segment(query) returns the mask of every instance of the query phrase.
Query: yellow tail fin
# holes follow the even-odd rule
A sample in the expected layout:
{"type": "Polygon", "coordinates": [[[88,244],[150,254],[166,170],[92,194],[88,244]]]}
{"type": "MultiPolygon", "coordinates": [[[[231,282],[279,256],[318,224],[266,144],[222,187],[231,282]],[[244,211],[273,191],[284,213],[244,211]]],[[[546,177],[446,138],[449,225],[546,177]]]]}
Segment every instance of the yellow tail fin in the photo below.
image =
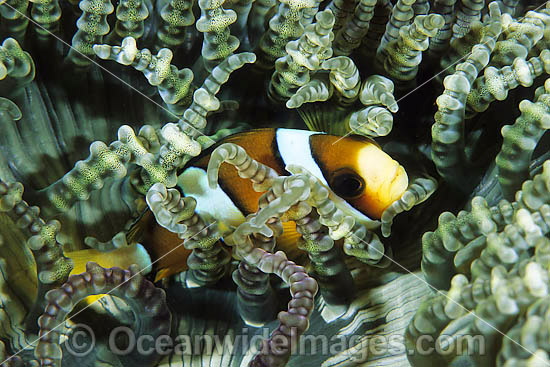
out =
{"type": "MultiPolygon", "coordinates": [[[[147,252],[141,244],[136,244],[108,252],[103,252],[93,249],[88,249],[71,252],[66,252],[65,255],[73,260],[74,268],[69,275],[79,274],[86,271],[86,263],[91,261],[96,263],[105,268],[118,267],[126,270],[132,264],[137,264],[142,271],[141,274],[145,275],[151,271],[151,258],[147,252]]],[[[93,295],[85,298],[85,302],[89,305],[100,299],[104,295],[93,295]]]]}
{"type": "Polygon", "coordinates": [[[65,255],[73,260],[74,264],[74,267],[70,274],[79,274],[86,271],[86,263],[90,261],[95,262],[105,268],[118,267],[126,269],[132,264],[137,264],[142,271],[141,274],[148,274],[151,270],[151,258],[147,252],[141,244],[135,244],[133,245],[107,252],[103,252],[93,249],[88,249],[71,252],[66,252],[65,255]]]}

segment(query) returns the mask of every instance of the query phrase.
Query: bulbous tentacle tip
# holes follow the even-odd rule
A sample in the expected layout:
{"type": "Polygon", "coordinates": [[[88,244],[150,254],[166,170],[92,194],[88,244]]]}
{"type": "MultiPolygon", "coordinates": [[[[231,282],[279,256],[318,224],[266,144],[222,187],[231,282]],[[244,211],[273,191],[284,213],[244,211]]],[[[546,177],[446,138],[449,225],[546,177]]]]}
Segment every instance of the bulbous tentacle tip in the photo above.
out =
{"type": "Polygon", "coordinates": [[[3,80],[7,75],[7,67],[2,63],[0,63],[0,80],[3,80]]]}
{"type": "MultiPolygon", "coordinates": [[[[0,97],[0,115],[4,114],[5,113],[14,121],[19,121],[22,117],[22,113],[18,106],[12,101],[6,98],[0,97]]],[[[0,81],[2,78],[2,65],[0,62],[0,81]]]]}
{"type": "Polygon", "coordinates": [[[95,273],[102,270],[102,269],[98,263],[90,261],[86,263],[86,272],[95,273]]]}

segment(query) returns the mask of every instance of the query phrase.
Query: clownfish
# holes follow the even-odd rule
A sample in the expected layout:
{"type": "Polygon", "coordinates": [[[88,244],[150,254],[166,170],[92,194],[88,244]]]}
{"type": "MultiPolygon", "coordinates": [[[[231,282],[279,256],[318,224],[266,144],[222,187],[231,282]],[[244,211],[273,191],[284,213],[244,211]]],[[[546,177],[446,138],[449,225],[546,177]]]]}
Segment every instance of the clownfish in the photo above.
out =
{"type": "MultiPolygon", "coordinates": [[[[241,178],[233,166],[225,164],[220,167],[217,188],[213,189],[208,186],[207,167],[212,150],[224,143],[233,143],[243,147],[250,157],[272,168],[280,175],[290,175],[284,168],[290,164],[299,165],[306,169],[337,195],[335,203],[343,212],[370,228],[378,227],[381,214],[405,192],[408,186],[408,177],[403,167],[382,150],[376,142],[363,136],[335,136],[313,131],[280,128],[276,129],[270,128],[238,133],[225,138],[190,161],[178,175],[178,187],[185,196],[191,196],[197,200],[196,211],[206,223],[217,222],[223,234],[229,233],[242,223],[247,215],[258,211],[259,198],[264,193],[255,191],[250,180],[241,178]]],[[[157,224],[151,211],[147,209],[133,224],[127,236],[129,244],[140,242],[154,261],[156,273],[155,281],[187,269],[187,259],[191,252],[184,247],[180,238],[157,224]]],[[[73,273],[84,271],[86,261],[93,261],[112,265],[119,256],[124,256],[124,262],[139,260],[143,262],[143,249],[136,246],[134,255],[127,248],[104,253],[94,250],[84,250],[66,254],[73,259],[75,266],[73,273]],[[88,252],[83,256],[79,255],[84,251],[88,252]],[[124,255],[117,252],[126,251],[124,255]]],[[[301,252],[295,247],[299,236],[294,222],[285,222],[283,226],[284,232],[277,240],[277,248],[286,252],[289,258],[301,252]]]]}

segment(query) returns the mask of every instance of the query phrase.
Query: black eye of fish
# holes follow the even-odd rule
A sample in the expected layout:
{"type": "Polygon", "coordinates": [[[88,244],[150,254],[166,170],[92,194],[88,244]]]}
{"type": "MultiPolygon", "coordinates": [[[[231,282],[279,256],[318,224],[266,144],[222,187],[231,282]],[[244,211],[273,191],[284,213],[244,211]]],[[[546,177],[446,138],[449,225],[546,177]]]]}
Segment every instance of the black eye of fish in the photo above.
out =
{"type": "Polygon", "coordinates": [[[359,195],[363,192],[364,187],[364,183],[363,179],[359,176],[353,173],[342,173],[334,177],[331,184],[332,188],[336,194],[344,198],[351,198],[355,197],[359,195]]]}

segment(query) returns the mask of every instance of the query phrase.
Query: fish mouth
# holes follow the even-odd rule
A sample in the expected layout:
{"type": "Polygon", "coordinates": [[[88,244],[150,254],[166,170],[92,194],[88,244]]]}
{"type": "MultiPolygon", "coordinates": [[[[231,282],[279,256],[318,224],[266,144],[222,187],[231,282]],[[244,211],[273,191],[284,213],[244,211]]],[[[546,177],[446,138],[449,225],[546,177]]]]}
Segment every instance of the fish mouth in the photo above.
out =
{"type": "Polygon", "coordinates": [[[388,177],[383,184],[378,187],[378,191],[380,200],[380,218],[386,210],[395,202],[401,198],[408,188],[409,183],[408,176],[403,166],[401,166],[395,159],[393,162],[393,172],[386,177],[388,177]]]}
{"type": "Polygon", "coordinates": [[[407,174],[403,166],[396,162],[395,172],[391,180],[388,185],[389,194],[390,202],[392,203],[400,199],[407,189],[409,183],[407,174]]]}

